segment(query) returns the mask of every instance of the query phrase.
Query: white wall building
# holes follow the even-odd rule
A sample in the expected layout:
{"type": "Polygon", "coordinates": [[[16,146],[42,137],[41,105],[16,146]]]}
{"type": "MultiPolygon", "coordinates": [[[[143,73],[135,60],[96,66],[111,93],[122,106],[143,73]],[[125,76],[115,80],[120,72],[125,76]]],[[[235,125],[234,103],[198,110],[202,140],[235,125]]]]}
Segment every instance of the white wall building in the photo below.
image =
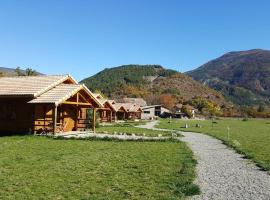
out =
{"type": "Polygon", "coordinates": [[[147,119],[145,120],[154,119],[158,117],[162,116],[166,113],[171,113],[171,111],[165,108],[160,105],[153,105],[149,106],[146,106],[142,107],[142,110],[141,119],[147,119]]]}

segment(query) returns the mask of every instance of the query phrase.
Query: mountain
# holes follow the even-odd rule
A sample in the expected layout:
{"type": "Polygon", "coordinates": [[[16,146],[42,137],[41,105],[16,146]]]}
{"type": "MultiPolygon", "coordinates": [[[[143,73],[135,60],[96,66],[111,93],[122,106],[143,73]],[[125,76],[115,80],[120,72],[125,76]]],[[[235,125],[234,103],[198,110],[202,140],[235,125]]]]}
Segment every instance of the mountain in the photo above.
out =
{"type": "Polygon", "coordinates": [[[211,61],[192,71],[187,72],[186,74],[192,77],[196,80],[216,90],[221,92],[225,97],[227,99],[237,104],[242,105],[252,106],[257,105],[270,105],[270,51],[266,50],[258,49],[252,49],[254,50],[229,52],[218,58],[211,61]]]}
{"type": "Polygon", "coordinates": [[[15,69],[11,68],[4,67],[0,67],[0,72],[2,75],[9,76],[15,76],[16,74],[15,69]]]}
{"type": "Polygon", "coordinates": [[[189,100],[196,97],[201,97],[212,101],[220,105],[227,104],[221,94],[203,85],[186,75],[173,70],[166,69],[159,65],[124,65],[113,68],[107,68],[93,76],[82,80],[81,83],[85,83],[87,87],[94,91],[96,90],[100,91],[107,96],[112,98],[133,97],[141,97],[147,100],[148,104],[158,103],[158,99],[161,95],[168,94],[173,96],[177,102],[181,102],[189,100]]]}
{"type": "Polygon", "coordinates": [[[15,68],[0,67],[0,77],[3,76],[17,76],[18,74],[18,72],[17,71],[19,70],[19,73],[22,75],[27,75],[25,74],[30,73],[30,75],[42,75],[41,73],[37,72],[36,71],[29,68],[25,70],[22,69],[18,69],[16,70],[15,68]]]}

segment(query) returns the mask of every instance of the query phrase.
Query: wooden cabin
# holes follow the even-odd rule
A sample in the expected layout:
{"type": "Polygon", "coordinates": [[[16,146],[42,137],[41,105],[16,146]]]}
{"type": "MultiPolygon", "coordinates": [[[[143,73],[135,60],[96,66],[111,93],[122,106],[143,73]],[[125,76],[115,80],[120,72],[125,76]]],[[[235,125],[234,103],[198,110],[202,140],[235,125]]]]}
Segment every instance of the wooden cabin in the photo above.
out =
{"type": "Polygon", "coordinates": [[[127,110],[127,114],[126,119],[131,120],[141,119],[141,115],[142,111],[141,107],[139,105],[131,103],[123,103],[123,107],[127,110]]]}
{"type": "Polygon", "coordinates": [[[112,104],[114,108],[115,112],[114,111],[113,116],[116,122],[116,120],[125,120],[127,119],[128,111],[126,109],[123,105],[123,103],[117,103],[113,102],[112,104]]]}
{"type": "Polygon", "coordinates": [[[113,106],[116,111],[115,116],[116,116],[116,120],[130,120],[141,119],[141,116],[142,110],[139,105],[138,105],[131,103],[114,103],[113,106]]]}
{"type": "Polygon", "coordinates": [[[54,133],[83,130],[90,128],[94,129],[95,119],[95,114],[97,109],[102,107],[102,104],[95,98],[93,94],[86,86],[78,84],[70,75],[64,75],[60,76],[31,76],[9,77],[4,77],[0,78],[0,132],[5,134],[14,133],[31,133],[50,132],[54,133]],[[93,114],[92,121],[89,120],[87,109],[93,109],[93,114]]]}
{"type": "Polygon", "coordinates": [[[105,98],[100,94],[96,93],[94,93],[95,98],[99,100],[103,106],[103,107],[98,109],[99,116],[100,122],[115,122],[116,118],[115,115],[116,111],[112,104],[116,103],[112,100],[109,100],[105,98]]]}

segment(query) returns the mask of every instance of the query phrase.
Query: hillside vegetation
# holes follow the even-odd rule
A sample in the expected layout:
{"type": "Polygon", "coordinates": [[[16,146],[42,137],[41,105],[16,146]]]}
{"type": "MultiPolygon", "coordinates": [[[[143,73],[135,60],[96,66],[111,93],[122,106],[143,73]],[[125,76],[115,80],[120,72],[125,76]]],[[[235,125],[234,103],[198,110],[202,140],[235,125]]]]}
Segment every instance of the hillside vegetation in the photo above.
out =
{"type": "Polygon", "coordinates": [[[92,91],[99,90],[107,96],[112,98],[131,97],[141,97],[146,99],[149,104],[161,103],[162,99],[168,100],[172,101],[169,107],[177,103],[182,103],[191,99],[200,97],[214,102],[219,105],[226,104],[224,98],[217,92],[199,83],[186,75],[173,70],[164,69],[161,65],[125,65],[123,66],[106,69],[89,78],[82,80],[81,82],[86,84],[92,91]]]}
{"type": "Polygon", "coordinates": [[[31,68],[27,68],[24,70],[19,67],[15,68],[0,67],[0,77],[4,77],[5,75],[5,77],[18,76],[31,76],[42,75],[42,74],[36,71],[31,68]]]}
{"type": "Polygon", "coordinates": [[[143,88],[147,84],[151,78],[155,79],[157,77],[167,77],[173,74],[175,74],[178,72],[171,70],[164,70],[161,66],[157,65],[143,65],[145,66],[137,65],[126,65],[118,67],[112,68],[107,68],[93,76],[85,79],[81,81],[87,85],[90,89],[95,90],[100,90],[107,95],[112,96],[115,92],[115,88],[123,88],[127,86],[131,86],[139,88],[143,88]]]}
{"type": "Polygon", "coordinates": [[[227,99],[237,104],[251,106],[256,105],[270,105],[270,51],[258,49],[252,50],[231,52],[226,54],[203,65],[197,69],[186,73],[203,84],[205,84],[214,89],[221,92],[227,99]]]}

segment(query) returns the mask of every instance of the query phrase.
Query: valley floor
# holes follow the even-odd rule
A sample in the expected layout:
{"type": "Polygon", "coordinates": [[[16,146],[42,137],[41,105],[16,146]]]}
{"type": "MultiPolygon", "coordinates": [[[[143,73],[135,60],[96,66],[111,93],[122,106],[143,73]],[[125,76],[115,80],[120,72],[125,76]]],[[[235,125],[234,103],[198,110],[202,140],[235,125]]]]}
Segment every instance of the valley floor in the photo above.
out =
{"type": "MultiPolygon", "coordinates": [[[[265,200],[270,199],[270,176],[265,171],[261,171],[253,162],[243,158],[243,155],[236,153],[233,149],[229,148],[220,141],[214,138],[203,134],[191,132],[181,132],[184,136],[181,140],[186,141],[193,151],[198,162],[197,169],[197,174],[198,176],[196,182],[201,188],[201,195],[192,197],[192,199],[207,200],[214,199],[231,200],[238,199],[265,200]]],[[[183,121],[176,120],[170,123],[164,120],[157,127],[171,129],[181,129],[181,124],[183,121]]],[[[184,123],[201,123],[203,122],[186,121],[184,123]]],[[[153,122],[150,126],[154,127],[153,122]]],[[[206,125],[207,121],[203,123],[206,125]]]]}
{"type": "Polygon", "coordinates": [[[148,199],[182,199],[186,197],[199,192],[198,187],[193,184],[195,176],[195,168],[196,162],[191,151],[184,142],[176,141],[157,141],[153,142],[143,141],[138,142],[130,141],[75,140],[63,140],[50,138],[39,136],[10,136],[8,137],[0,137],[0,199],[89,199],[93,200],[98,199],[148,199]]]}

